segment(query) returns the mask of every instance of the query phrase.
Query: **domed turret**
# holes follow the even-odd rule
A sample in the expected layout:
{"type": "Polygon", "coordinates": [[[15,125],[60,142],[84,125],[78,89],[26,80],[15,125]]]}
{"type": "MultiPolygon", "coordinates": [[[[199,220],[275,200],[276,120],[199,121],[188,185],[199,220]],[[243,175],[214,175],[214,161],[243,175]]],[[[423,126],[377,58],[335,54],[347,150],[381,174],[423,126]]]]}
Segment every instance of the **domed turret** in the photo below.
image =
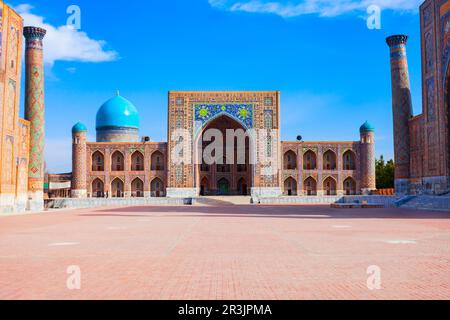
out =
{"type": "Polygon", "coordinates": [[[97,114],[96,120],[97,142],[137,142],[138,138],[139,124],[140,126],[139,114],[135,106],[131,102],[119,95],[119,92],[117,95],[106,102],[101,106],[97,114]]]}
{"type": "Polygon", "coordinates": [[[73,134],[77,133],[86,132],[88,131],[86,126],[83,123],[79,122],[73,126],[72,131],[73,134]]]}
{"type": "Polygon", "coordinates": [[[360,133],[364,133],[373,132],[375,131],[375,129],[373,125],[367,121],[360,127],[360,133]]]}

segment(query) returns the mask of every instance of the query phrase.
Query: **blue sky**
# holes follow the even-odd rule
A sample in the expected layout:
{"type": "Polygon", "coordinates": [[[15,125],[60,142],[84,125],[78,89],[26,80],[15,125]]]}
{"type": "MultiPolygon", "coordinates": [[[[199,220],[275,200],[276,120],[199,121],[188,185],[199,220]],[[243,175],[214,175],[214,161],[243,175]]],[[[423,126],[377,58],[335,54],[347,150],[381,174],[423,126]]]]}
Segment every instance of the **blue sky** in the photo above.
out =
{"type": "Polygon", "coordinates": [[[95,115],[101,104],[114,95],[117,89],[137,106],[141,116],[141,135],[148,135],[154,140],[167,141],[167,90],[278,90],[282,91],[281,110],[281,133],[283,140],[294,140],[299,133],[307,140],[359,140],[359,126],[367,119],[377,128],[377,155],[393,156],[389,51],[384,39],[390,34],[405,33],[410,36],[408,47],[412,91],[415,113],[421,113],[421,83],[420,38],[418,4],[422,1],[406,0],[355,1],[351,0],[302,0],[286,2],[273,0],[270,5],[264,0],[249,1],[215,0],[130,0],[125,3],[102,0],[53,1],[33,0],[32,7],[27,2],[14,0],[8,2],[20,11],[27,22],[41,24],[50,29],[46,42],[46,106],[47,136],[46,157],[48,169],[52,172],[71,171],[71,128],[78,120],[88,125],[90,139],[95,140],[95,115]],[[366,25],[366,7],[372,3],[382,3],[381,30],[369,30],[366,25]],[[64,26],[68,17],[66,10],[71,3],[81,7],[81,31],[68,30],[64,26]]]}

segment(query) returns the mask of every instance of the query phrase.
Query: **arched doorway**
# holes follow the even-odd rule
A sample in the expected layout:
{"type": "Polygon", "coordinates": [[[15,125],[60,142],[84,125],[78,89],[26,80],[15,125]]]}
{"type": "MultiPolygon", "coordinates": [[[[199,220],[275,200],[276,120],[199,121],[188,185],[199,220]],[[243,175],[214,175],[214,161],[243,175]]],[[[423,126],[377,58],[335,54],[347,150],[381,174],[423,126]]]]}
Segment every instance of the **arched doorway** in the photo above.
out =
{"type": "Polygon", "coordinates": [[[164,185],[161,179],[157,178],[156,178],[152,180],[151,185],[151,196],[154,197],[164,197],[165,193],[164,192],[164,185]]]}
{"type": "Polygon", "coordinates": [[[111,194],[113,198],[120,198],[124,197],[124,183],[120,178],[116,178],[112,181],[111,186],[111,194]]]}
{"type": "Polygon", "coordinates": [[[297,181],[291,177],[290,177],[286,179],[284,183],[284,194],[287,196],[296,196],[297,194],[297,181]]]}
{"type": "Polygon", "coordinates": [[[337,162],[335,151],[329,150],[325,152],[323,156],[323,170],[336,170],[337,162]]]}
{"type": "Polygon", "coordinates": [[[222,115],[210,121],[203,129],[197,138],[195,151],[198,162],[195,180],[201,194],[210,195],[247,195],[249,189],[252,185],[252,177],[253,167],[250,163],[250,138],[246,133],[244,126],[238,121],[226,115],[222,115]],[[205,181],[209,181],[208,185],[202,182],[205,181]]]}
{"type": "Polygon", "coordinates": [[[136,151],[132,154],[131,159],[131,171],[144,171],[144,156],[140,151],[136,151]]]}
{"type": "Polygon", "coordinates": [[[103,154],[99,151],[97,151],[93,153],[92,158],[92,171],[97,172],[105,171],[104,170],[104,158],[103,154]]]}
{"type": "Polygon", "coordinates": [[[103,181],[98,178],[96,178],[92,183],[92,197],[97,198],[103,198],[104,196],[104,185],[103,181]]]}
{"type": "Polygon", "coordinates": [[[124,171],[124,158],[123,154],[119,151],[116,151],[112,154],[111,159],[111,171],[124,171]]]}
{"type": "Polygon", "coordinates": [[[132,197],[144,197],[144,185],[143,181],[139,178],[137,178],[133,180],[131,185],[132,197]]]}
{"type": "Polygon", "coordinates": [[[356,183],[354,179],[350,177],[348,177],[348,178],[344,180],[344,191],[345,195],[355,195],[356,193],[356,183]]]}
{"type": "Polygon", "coordinates": [[[325,179],[323,183],[324,194],[328,196],[333,196],[337,194],[337,192],[336,188],[337,184],[335,179],[331,177],[329,177],[325,179]]]}
{"type": "Polygon", "coordinates": [[[308,151],[304,153],[303,159],[304,165],[304,170],[316,170],[317,168],[317,158],[316,153],[311,150],[308,150],[308,151]]]}
{"type": "Polygon", "coordinates": [[[218,189],[218,194],[221,195],[229,195],[230,193],[230,185],[229,181],[225,178],[221,178],[217,183],[218,189]]]}
{"type": "Polygon", "coordinates": [[[246,182],[245,178],[240,178],[237,185],[238,194],[243,196],[247,196],[248,194],[248,186],[246,182]]]}
{"type": "Polygon", "coordinates": [[[305,195],[310,196],[316,196],[317,194],[317,184],[316,180],[312,177],[308,177],[304,182],[304,191],[305,195]]]}
{"type": "Polygon", "coordinates": [[[356,157],[354,152],[350,150],[347,150],[343,155],[343,169],[346,170],[356,170],[356,157]]]}
{"type": "Polygon", "coordinates": [[[287,170],[296,170],[297,168],[297,158],[296,153],[291,150],[289,151],[287,151],[284,155],[284,169],[287,170]]]}
{"type": "Polygon", "coordinates": [[[206,196],[208,194],[209,190],[209,182],[207,178],[205,177],[204,177],[201,182],[200,195],[202,196],[206,196]]]}
{"type": "Polygon", "coordinates": [[[154,171],[164,171],[164,154],[159,151],[155,151],[151,156],[151,170],[154,171]]]}

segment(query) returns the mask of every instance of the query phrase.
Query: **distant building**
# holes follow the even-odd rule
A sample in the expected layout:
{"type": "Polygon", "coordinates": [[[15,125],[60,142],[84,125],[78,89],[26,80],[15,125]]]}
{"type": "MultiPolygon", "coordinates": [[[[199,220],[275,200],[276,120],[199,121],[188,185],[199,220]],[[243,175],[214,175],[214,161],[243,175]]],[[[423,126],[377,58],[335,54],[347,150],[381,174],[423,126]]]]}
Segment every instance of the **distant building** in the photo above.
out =
{"type": "Polygon", "coordinates": [[[43,151],[44,147],[44,85],[43,62],[43,47],[42,40],[46,33],[43,29],[31,27],[23,27],[23,19],[1,0],[0,5],[0,213],[6,212],[39,211],[43,209],[44,167],[43,151]],[[19,119],[19,107],[21,87],[22,56],[23,34],[26,38],[25,51],[25,82],[26,86],[25,107],[25,119],[19,119]]]}
{"type": "Polygon", "coordinates": [[[48,198],[67,198],[71,197],[71,189],[72,173],[65,173],[63,174],[47,174],[45,179],[44,188],[45,193],[48,198]]]}
{"type": "MultiPolygon", "coordinates": [[[[373,126],[367,122],[360,127],[360,141],[314,142],[282,142],[279,135],[280,123],[280,95],[278,91],[262,92],[185,92],[173,91],[169,93],[168,120],[168,142],[153,142],[139,139],[140,124],[138,111],[132,103],[119,95],[106,102],[98,111],[96,120],[97,142],[87,142],[87,127],[79,122],[72,128],[73,140],[73,159],[72,197],[78,198],[93,197],[195,197],[201,195],[251,195],[255,197],[276,196],[313,196],[367,194],[376,189],[375,176],[375,138],[373,126]],[[194,147],[208,129],[216,129],[223,133],[230,129],[241,129],[245,132],[258,130],[266,134],[262,137],[257,135],[245,144],[246,158],[244,163],[224,161],[211,164],[203,162],[178,162],[174,160],[178,140],[174,140],[177,130],[186,130],[192,140],[186,139],[184,152],[188,152],[191,159],[203,158],[198,154],[212,143],[203,143],[200,149],[194,147]],[[255,150],[256,162],[251,162],[248,155],[250,150],[255,150]],[[267,175],[267,167],[276,170],[267,175]]],[[[227,147],[224,142],[224,155],[227,147]]]]}

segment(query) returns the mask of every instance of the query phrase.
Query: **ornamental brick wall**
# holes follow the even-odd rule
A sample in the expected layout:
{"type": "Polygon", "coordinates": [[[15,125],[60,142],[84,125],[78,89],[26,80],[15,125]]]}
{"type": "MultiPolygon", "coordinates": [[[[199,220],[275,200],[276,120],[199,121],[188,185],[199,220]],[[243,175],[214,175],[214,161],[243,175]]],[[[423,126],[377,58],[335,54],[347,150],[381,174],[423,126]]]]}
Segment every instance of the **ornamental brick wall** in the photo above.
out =
{"type": "Polygon", "coordinates": [[[359,141],[313,142],[296,142],[282,141],[282,155],[292,151],[296,156],[296,169],[287,170],[284,163],[282,173],[282,182],[283,193],[287,195],[284,182],[290,178],[294,179],[297,184],[298,195],[305,195],[305,181],[311,177],[317,182],[317,196],[326,195],[323,182],[330,177],[336,181],[336,195],[344,195],[344,181],[349,178],[354,180],[356,184],[356,193],[359,194],[362,192],[361,187],[361,159],[364,155],[361,152],[361,146],[359,141]],[[323,159],[324,155],[327,151],[331,151],[335,154],[337,162],[335,170],[327,170],[323,165],[323,159]],[[317,168],[310,170],[305,169],[304,164],[304,153],[311,151],[316,155],[317,163],[317,168]],[[345,170],[343,156],[348,151],[354,152],[355,158],[355,170],[345,170]]]}
{"type": "Polygon", "coordinates": [[[375,160],[376,162],[375,149],[375,136],[374,132],[361,132],[360,151],[360,183],[363,193],[369,193],[374,190],[376,190],[376,167],[375,160]]]}
{"type": "Polygon", "coordinates": [[[131,143],[106,143],[88,142],[86,146],[86,159],[87,185],[88,197],[93,196],[93,183],[97,178],[104,183],[104,192],[111,196],[111,183],[117,178],[124,182],[124,197],[131,197],[131,183],[138,177],[143,183],[145,196],[151,196],[151,184],[154,179],[159,179],[163,182],[162,190],[164,191],[167,185],[167,172],[166,167],[161,171],[151,170],[151,159],[153,153],[159,151],[164,156],[163,162],[165,165],[167,157],[167,143],[159,142],[131,143]],[[124,171],[113,171],[111,167],[111,158],[115,151],[121,152],[124,157],[124,171]],[[144,165],[142,171],[131,171],[131,157],[135,151],[141,152],[144,157],[144,165]],[[92,157],[96,152],[100,152],[104,158],[104,171],[93,171],[93,161],[92,157]]]}
{"type": "MultiPolygon", "coordinates": [[[[449,117],[449,101],[448,96],[450,49],[450,0],[426,0],[420,7],[422,78],[422,113],[413,118],[409,116],[408,127],[410,144],[409,169],[410,192],[414,194],[421,193],[442,193],[449,190],[450,174],[449,117]]],[[[404,155],[403,145],[397,146],[397,142],[401,143],[405,136],[403,131],[395,130],[395,144],[397,150],[404,155]]],[[[397,166],[396,177],[406,177],[405,168],[397,166]]],[[[394,127],[397,127],[398,117],[394,111],[394,127]]],[[[393,86],[398,85],[400,80],[393,77],[393,86]]],[[[403,165],[403,159],[400,159],[399,165],[403,165]]]]}
{"type": "Polygon", "coordinates": [[[17,166],[18,173],[17,178],[17,194],[22,197],[27,198],[28,186],[28,168],[29,160],[30,138],[30,122],[23,119],[19,119],[18,153],[17,166]]]}
{"type": "Polygon", "coordinates": [[[409,125],[410,132],[411,150],[411,179],[419,179],[424,176],[426,168],[426,164],[424,158],[425,154],[424,150],[425,140],[424,123],[425,119],[424,115],[418,115],[411,119],[409,125]]]}
{"type": "Polygon", "coordinates": [[[24,211],[26,207],[28,184],[29,145],[30,135],[30,122],[19,118],[21,81],[22,54],[23,38],[23,19],[9,7],[0,1],[0,212],[24,211]]]}
{"type": "Polygon", "coordinates": [[[16,191],[16,158],[18,153],[19,141],[19,113],[20,91],[21,68],[22,38],[23,23],[22,18],[2,2],[0,5],[0,74],[0,131],[1,135],[0,144],[0,172],[1,174],[0,193],[14,195],[16,191]]]}
{"type": "MultiPolygon", "coordinates": [[[[391,79],[392,87],[392,108],[394,124],[394,146],[395,168],[395,177],[396,181],[406,180],[410,178],[410,149],[409,126],[409,121],[412,116],[412,107],[409,75],[406,48],[408,37],[403,35],[398,35],[387,38],[387,43],[390,48],[391,79]]],[[[404,190],[406,192],[407,186],[402,182],[404,190]]]]}
{"type": "Polygon", "coordinates": [[[411,165],[414,171],[422,170],[422,177],[440,176],[444,174],[439,167],[439,158],[445,155],[440,151],[439,140],[439,113],[441,113],[438,107],[440,97],[439,65],[439,49],[435,47],[438,41],[436,41],[439,33],[439,26],[436,26],[434,22],[439,20],[439,14],[436,10],[434,1],[426,1],[421,7],[421,25],[422,57],[422,85],[423,103],[422,108],[423,114],[421,126],[425,136],[421,143],[424,143],[420,146],[411,146],[414,148],[419,148],[423,150],[424,164],[423,168],[416,168],[417,163],[411,165]]]}
{"type": "Polygon", "coordinates": [[[72,197],[85,197],[87,189],[87,141],[86,132],[79,132],[72,135],[72,175],[72,197]]]}
{"type": "Polygon", "coordinates": [[[445,27],[440,25],[448,21],[448,1],[426,1],[421,7],[421,30],[422,52],[423,112],[423,129],[426,137],[423,141],[424,159],[427,165],[423,169],[423,177],[434,177],[447,175],[447,166],[444,165],[447,155],[445,146],[446,136],[446,117],[447,111],[445,107],[445,95],[446,73],[445,71],[447,67],[444,63],[445,48],[443,45],[443,35],[445,27]]]}

